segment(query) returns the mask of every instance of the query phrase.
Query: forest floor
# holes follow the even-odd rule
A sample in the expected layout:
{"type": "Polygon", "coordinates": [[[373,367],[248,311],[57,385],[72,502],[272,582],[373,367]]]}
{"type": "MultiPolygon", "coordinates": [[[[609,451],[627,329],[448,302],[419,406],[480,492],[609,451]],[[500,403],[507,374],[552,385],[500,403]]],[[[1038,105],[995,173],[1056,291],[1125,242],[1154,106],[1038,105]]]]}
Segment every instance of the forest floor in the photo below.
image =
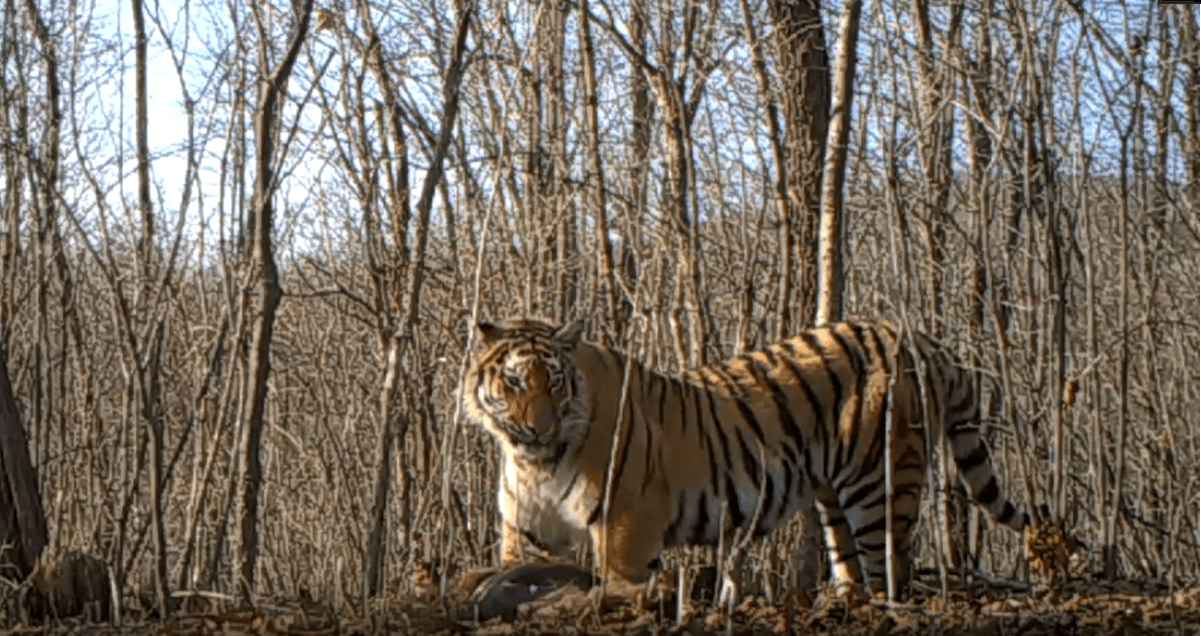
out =
{"type": "Polygon", "coordinates": [[[996,589],[979,588],[916,597],[887,609],[882,602],[822,596],[811,602],[805,594],[793,594],[771,605],[759,597],[749,598],[728,614],[709,609],[685,610],[683,620],[676,620],[676,606],[628,599],[607,599],[598,606],[594,594],[556,594],[522,606],[516,621],[506,622],[498,618],[485,622],[454,620],[442,606],[404,597],[383,598],[365,612],[337,612],[314,601],[282,601],[249,610],[179,612],[169,620],[142,620],[121,625],[60,621],[47,626],[11,626],[6,633],[24,636],[75,635],[180,636],[194,634],[333,636],[357,634],[415,634],[503,636],[523,634],[625,635],[658,634],[706,635],[813,634],[880,635],[903,634],[950,634],[1038,636],[1053,634],[1120,634],[1127,636],[1150,634],[1199,634],[1201,595],[1196,587],[1175,591],[1157,583],[1134,581],[1099,583],[1077,581],[1064,583],[1056,593],[1022,594],[996,589]]]}

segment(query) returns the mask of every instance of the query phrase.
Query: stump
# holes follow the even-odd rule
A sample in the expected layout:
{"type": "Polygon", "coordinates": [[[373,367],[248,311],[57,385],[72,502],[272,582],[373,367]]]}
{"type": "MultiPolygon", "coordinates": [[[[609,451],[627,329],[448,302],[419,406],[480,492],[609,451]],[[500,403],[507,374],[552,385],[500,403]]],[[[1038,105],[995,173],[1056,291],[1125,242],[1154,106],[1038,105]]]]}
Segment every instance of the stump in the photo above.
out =
{"type": "Polygon", "coordinates": [[[101,621],[109,620],[112,615],[112,587],[106,562],[80,550],[46,550],[40,557],[28,579],[29,588],[25,601],[25,609],[32,620],[42,620],[82,615],[92,620],[101,621]]]}

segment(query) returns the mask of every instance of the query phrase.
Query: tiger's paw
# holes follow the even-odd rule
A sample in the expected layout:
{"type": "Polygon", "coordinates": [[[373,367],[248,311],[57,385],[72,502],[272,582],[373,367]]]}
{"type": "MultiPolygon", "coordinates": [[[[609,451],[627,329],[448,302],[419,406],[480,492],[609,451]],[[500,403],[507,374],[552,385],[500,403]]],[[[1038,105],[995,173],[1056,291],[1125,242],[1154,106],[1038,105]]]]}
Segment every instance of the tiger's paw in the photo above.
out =
{"type": "Polygon", "coordinates": [[[871,601],[873,594],[860,583],[849,581],[839,581],[827,590],[830,598],[835,599],[845,604],[850,608],[856,608],[871,601]]]}

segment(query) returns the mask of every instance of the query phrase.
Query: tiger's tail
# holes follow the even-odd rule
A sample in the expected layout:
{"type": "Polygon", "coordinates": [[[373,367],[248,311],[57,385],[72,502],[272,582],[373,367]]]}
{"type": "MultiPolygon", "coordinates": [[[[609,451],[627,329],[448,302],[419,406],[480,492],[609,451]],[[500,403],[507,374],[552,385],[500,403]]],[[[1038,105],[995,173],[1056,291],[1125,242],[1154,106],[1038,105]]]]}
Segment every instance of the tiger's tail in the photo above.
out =
{"type": "Polygon", "coordinates": [[[990,454],[980,434],[979,427],[979,406],[974,384],[969,381],[960,384],[968,389],[963,396],[964,403],[958,408],[948,408],[945,418],[945,433],[951,448],[954,460],[975,501],[989,512],[996,522],[1018,531],[1031,524],[1031,518],[1023,507],[1016,506],[1006,495],[1001,486],[990,459],[990,454]]]}

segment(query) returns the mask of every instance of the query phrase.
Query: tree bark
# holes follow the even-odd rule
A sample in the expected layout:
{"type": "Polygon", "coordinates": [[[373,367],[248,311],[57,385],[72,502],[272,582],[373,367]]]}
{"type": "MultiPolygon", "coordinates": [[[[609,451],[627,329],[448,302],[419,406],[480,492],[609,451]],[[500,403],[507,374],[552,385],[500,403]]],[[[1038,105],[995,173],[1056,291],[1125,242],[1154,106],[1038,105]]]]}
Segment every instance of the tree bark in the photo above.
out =
{"type": "Polygon", "coordinates": [[[786,144],[780,127],[777,101],[772,91],[763,48],[757,34],[747,0],[740,0],[744,21],[745,36],[751,52],[752,68],[760,94],[765,103],[766,116],[771,148],[771,158],[776,173],[771,177],[773,187],[774,201],[780,224],[779,243],[779,285],[777,293],[779,301],[776,308],[777,340],[786,337],[786,325],[790,323],[790,308],[787,299],[791,298],[795,277],[792,265],[793,234],[790,228],[791,208],[788,196],[786,150],[786,144]]]}
{"type": "Polygon", "coordinates": [[[242,602],[252,605],[258,552],[258,500],[262,482],[262,465],[259,453],[263,434],[273,332],[276,314],[282,295],[272,238],[275,173],[274,158],[278,133],[277,126],[281,98],[308,31],[314,0],[304,0],[295,17],[295,27],[283,58],[275,70],[267,74],[265,49],[270,43],[259,41],[263,77],[260,81],[255,118],[256,168],[253,203],[248,219],[252,226],[248,234],[252,251],[249,266],[254,268],[258,291],[255,321],[249,353],[251,357],[247,371],[247,397],[251,403],[244,410],[242,449],[243,473],[241,484],[240,515],[241,546],[238,556],[239,589],[242,602]]]}
{"type": "Polygon", "coordinates": [[[584,181],[589,210],[595,219],[599,258],[601,285],[608,321],[613,321],[615,336],[619,336],[623,330],[617,312],[616,289],[612,251],[609,233],[605,178],[600,150],[600,129],[598,109],[598,91],[595,66],[595,54],[591,32],[587,0],[579,0],[579,42],[583,64],[587,153],[587,172],[584,181]]]}
{"type": "Polygon", "coordinates": [[[853,102],[853,86],[857,63],[857,49],[862,0],[846,0],[840,28],[838,59],[824,169],[822,175],[822,195],[819,242],[818,294],[815,321],[818,325],[841,319],[842,315],[843,278],[842,255],[844,189],[847,160],[847,146],[853,102]]]}
{"type": "MultiPolygon", "coordinates": [[[[938,319],[932,322],[932,333],[937,337],[941,335],[941,321],[944,304],[941,277],[946,259],[946,212],[950,194],[952,112],[943,102],[945,88],[936,68],[929,4],[926,0],[913,0],[912,11],[916,26],[915,33],[917,42],[918,74],[920,88],[918,113],[920,120],[918,131],[920,157],[927,193],[923,199],[932,268],[931,293],[933,312],[938,319]]],[[[953,17],[948,39],[958,30],[959,19],[953,17]]]]}
{"type": "Polygon", "coordinates": [[[1201,115],[1197,97],[1201,89],[1201,35],[1198,28],[1197,14],[1190,8],[1185,7],[1180,9],[1180,48],[1186,72],[1185,102],[1186,136],[1183,146],[1185,160],[1188,171],[1188,182],[1185,193],[1190,196],[1191,208],[1196,209],[1201,198],[1201,115]]]}
{"type": "MultiPolygon", "coordinates": [[[[828,58],[818,0],[769,0],[769,7],[775,26],[775,40],[780,71],[783,76],[783,97],[785,123],[785,165],[778,168],[784,172],[788,191],[787,214],[780,228],[781,276],[777,331],[781,338],[794,331],[794,316],[815,316],[817,287],[817,228],[820,215],[822,173],[829,122],[830,99],[828,58]],[[794,275],[799,296],[795,313],[791,308],[794,301],[789,280],[794,275]]],[[[805,512],[800,551],[802,561],[798,584],[804,588],[814,588],[820,580],[824,562],[820,519],[814,506],[805,512]]]]}
{"type": "Polygon", "coordinates": [[[3,564],[15,566],[23,577],[29,575],[48,542],[47,522],[38,487],[37,472],[31,460],[21,414],[8,371],[8,324],[0,321],[0,470],[4,479],[0,484],[0,510],[7,511],[0,515],[0,540],[15,549],[3,551],[3,564]]]}
{"type": "Polygon", "coordinates": [[[828,57],[818,0],[770,0],[769,7],[775,27],[775,41],[780,71],[783,77],[782,100],[784,108],[786,154],[784,167],[788,192],[788,215],[781,228],[782,264],[781,294],[777,313],[780,319],[779,334],[783,336],[793,332],[795,316],[815,316],[817,288],[817,231],[821,210],[821,183],[829,121],[830,97],[828,57]],[[795,276],[798,298],[794,298],[784,277],[795,276]],[[790,310],[795,301],[796,312],[790,310]]]}
{"type": "Polygon", "coordinates": [[[140,260],[144,284],[148,284],[151,278],[152,256],[154,233],[154,217],[150,191],[150,167],[148,133],[147,72],[147,40],[142,0],[131,0],[135,38],[135,129],[138,183],[138,202],[142,225],[137,254],[140,260]]]}

